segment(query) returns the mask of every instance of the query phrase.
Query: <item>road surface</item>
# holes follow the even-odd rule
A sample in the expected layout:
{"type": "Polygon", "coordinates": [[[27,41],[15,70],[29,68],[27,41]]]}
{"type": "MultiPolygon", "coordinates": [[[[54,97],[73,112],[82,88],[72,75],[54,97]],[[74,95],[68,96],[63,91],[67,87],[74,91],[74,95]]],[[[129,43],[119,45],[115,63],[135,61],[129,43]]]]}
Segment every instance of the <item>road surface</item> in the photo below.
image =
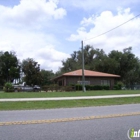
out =
{"type": "MultiPolygon", "coordinates": [[[[0,140],[117,140],[128,140],[127,134],[128,130],[133,128],[136,130],[140,130],[140,104],[135,104],[131,105],[122,105],[112,106],[94,107],[74,108],[56,109],[34,110],[12,111],[0,111],[0,140]]],[[[139,137],[135,139],[140,139],[139,137]]]]}

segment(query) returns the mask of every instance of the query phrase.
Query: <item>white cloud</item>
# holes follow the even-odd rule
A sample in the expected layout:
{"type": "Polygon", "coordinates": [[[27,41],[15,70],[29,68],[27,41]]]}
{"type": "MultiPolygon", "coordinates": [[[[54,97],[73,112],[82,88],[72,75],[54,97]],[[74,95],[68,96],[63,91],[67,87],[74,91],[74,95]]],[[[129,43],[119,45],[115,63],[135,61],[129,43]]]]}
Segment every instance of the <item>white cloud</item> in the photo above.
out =
{"type": "Polygon", "coordinates": [[[54,44],[55,41],[57,45],[57,42],[54,37],[53,35],[48,35],[41,33],[36,34],[32,32],[21,30],[20,29],[20,34],[18,31],[11,29],[4,29],[0,28],[0,30],[3,32],[0,32],[1,39],[0,37],[0,50],[3,51],[15,51],[17,55],[17,56],[21,61],[24,59],[28,58],[32,58],[40,64],[42,69],[57,71],[59,67],[63,66],[62,65],[61,61],[69,57],[69,54],[63,53],[57,50],[54,45],[50,45],[53,44],[54,44]],[[5,34],[2,33],[4,32],[5,34]]]}
{"type": "Polygon", "coordinates": [[[44,68],[53,69],[54,71],[58,70],[59,67],[62,67],[62,63],[61,61],[66,59],[66,58],[70,57],[70,55],[56,50],[55,48],[54,50],[54,47],[50,45],[47,45],[47,46],[37,51],[35,56],[39,59],[37,59],[38,61],[38,63],[39,61],[41,65],[42,63],[42,68],[46,69],[44,68]]]}
{"type": "Polygon", "coordinates": [[[27,26],[32,25],[39,22],[46,22],[47,24],[46,20],[55,19],[59,19],[63,18],[66,14],[66,10],[62,8],[58,8],[57,3],[58,5],[58,2],[53,0],[49,0],[47,3],[46,0],[21,0],[19,5],[17,5],[13,7],[7,7],[0,5],[0,21],[3,22],[9,22],[10,26],[11,24],[17,26],[21,25],[25,25],[27,26]]]}
{"type": "Polygon", "coordinates": [[[81,22],[81,27],[78,28],[76,34],[72,34],[69,39],[70,41],[83,40],[88,40],[84,42],[87,44],[93,45],[93,47],[103,49],[107,52],[109,52],[114,49],[117,50],[121,50],[130,46],[132,46],[134,50],[136,55],[138,55],[139,52],[140,54],[140,51],[138,52],[135,51],[138,47],[140,43],[139,36],[140,38],[140,18],[137,18],[118,28],[113,31],[106,34],[102,36],[95,38],[94,37],[103,33],[121,24],[134,17],[134,14],[130,12],[130,9],[129,8],[125,9],[118,9],[118,11],[117,15],[115,15],[110,11],[105,11],[103,12],[99,15],[94,15],[88,18],[83,18],[83,20],[81,22]],[[86,31],[87,27],[91,29],[88,32],[87,29],[86,31]],[[92,38],[94,39],[89,40],[90,38],[92,38]],[[84,27],[84,30],[80,30],[83,29],[84,27]]]}
{"type": "Polygon", "coordinates": [[[66,10],[60,7],[59,9],[58,4],[59,0],[48,0],[50,1],[42,0],[21,0],[19,4],[12,7],[7,7],[0,5],[0,51],[15,51],[17,55],[18,59],[22,60],[28,58],[32,58],[36,61],[41,65],[41,68],[50,70],[57,71],[59,66],[63,65],[61,63],[62,60],[67,58],[69,55],[61,52],[56,49],[56,45],[60,44],[57,40],[54,33],[47,33],[48,29],[45,24],[51,24],[62,18],[66,15],[66,10]]]}
{"type": "Polygon", "coordinates": [[[91,17],[87,18],[84,17],[82,21],[81,20],[81,25],[86,26],[88,26],[94,24],[94,18],[96,18],[93,14],[91,17]]]}

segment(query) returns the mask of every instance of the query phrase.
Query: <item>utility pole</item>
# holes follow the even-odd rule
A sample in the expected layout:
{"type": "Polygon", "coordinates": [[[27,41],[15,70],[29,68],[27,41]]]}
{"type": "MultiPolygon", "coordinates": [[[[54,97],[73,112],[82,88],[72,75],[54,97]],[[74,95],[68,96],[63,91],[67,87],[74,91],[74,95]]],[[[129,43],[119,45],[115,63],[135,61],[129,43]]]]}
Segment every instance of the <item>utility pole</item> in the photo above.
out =
{"type": "Polygon", "coordinates": [[[82,51],[82,88],[84,93],[85,91],[85,82],[84,69],[84,54],[83,45],[83,41],[81,41],[82,51]]]}

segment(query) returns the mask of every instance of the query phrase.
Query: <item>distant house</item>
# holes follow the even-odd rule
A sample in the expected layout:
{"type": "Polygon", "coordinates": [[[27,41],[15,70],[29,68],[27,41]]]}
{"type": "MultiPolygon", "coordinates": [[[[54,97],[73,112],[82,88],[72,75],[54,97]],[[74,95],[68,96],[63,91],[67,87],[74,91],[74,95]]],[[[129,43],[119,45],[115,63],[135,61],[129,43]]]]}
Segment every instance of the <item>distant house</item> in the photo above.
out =
{"type": "MultiPolygon", "coordinates": [[[[109,85],[111,89],[112,87],[113,89],[114,84],[116,79],[121,78],[119,77],[121,76],[112,74],[100,72],[87,70],[84,70],[85,81],[85,85],[109,85]]],[[[52,80],[57,84],[60,86],[65,86],[73,84],[82,84],[82,69],[78,70],[76,70],[71,72],[65,73],[64,74],[53,79],[52,80]]]]}

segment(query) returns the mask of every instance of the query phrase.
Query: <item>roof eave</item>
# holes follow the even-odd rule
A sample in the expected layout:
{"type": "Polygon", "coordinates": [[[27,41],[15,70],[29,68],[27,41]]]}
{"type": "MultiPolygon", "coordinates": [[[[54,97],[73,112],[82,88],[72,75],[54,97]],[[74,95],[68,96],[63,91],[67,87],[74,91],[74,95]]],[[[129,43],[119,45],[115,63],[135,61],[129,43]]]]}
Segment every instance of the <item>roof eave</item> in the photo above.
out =
{"type": "MultiPolygon", "coordinates": [[[[94,75],[84,75],[86,77],[108,77],[119,78],[122,77],[118,75],[114,76],[116,75],[112,76],[100,76],[96,75],[98,76],[94,75]]],[[[80,76],[81,78],[82,75],[64,75],[66,74],[59,76],[55,78],[52,79],[57,79],[64,76],[70,76],[72,77],[76,76],[74,77],[80,76]]]]}

